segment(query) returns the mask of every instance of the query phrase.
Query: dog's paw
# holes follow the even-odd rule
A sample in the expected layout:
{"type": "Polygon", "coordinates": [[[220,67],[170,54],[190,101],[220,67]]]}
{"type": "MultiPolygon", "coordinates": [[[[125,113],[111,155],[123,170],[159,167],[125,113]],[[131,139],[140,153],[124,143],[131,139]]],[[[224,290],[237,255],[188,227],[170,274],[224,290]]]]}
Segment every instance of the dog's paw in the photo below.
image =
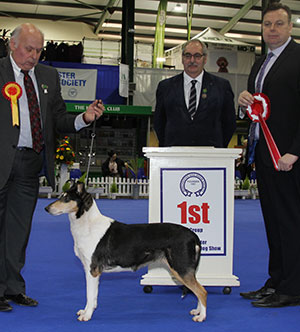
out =
{"type": "Polygon", "coordinates": [[[196,315],[193,317],[193,321],[198,322],[203,322],[206,318],[207,317],[203,314],[199,314],[201,315],[196,315]]]}
{"type": "Polygon", "coordinates": [[[194,316],[195,316],[199,315],[201,311],[197,308],[198,309],[194,309],[190,311],[190,314],[194,316]]]}
{"type": "Polygon", "coordinates": [[[88,321],[90,320],[92,315],[91,314],[87,314],[86,310],[79,310],[77,313],[78,319],[77,317],[78,321],[88,321]]]}

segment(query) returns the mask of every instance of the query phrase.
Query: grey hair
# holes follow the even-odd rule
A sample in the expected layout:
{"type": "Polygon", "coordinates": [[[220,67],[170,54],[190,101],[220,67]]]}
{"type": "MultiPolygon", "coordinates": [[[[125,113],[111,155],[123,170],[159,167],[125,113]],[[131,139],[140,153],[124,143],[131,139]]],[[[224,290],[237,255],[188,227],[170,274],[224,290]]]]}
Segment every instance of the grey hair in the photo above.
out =
{"type": "Polygon", "coordinates": [[[184,55],[186,48],[189,44],[193,43],[197,43],[201,45],[202,47],[202,51],[204,56],[208,55],[206,54],[208,53],[206,44],[198,39],[192,39],[183,44],[182,49],[182,55],[184,55]]]}
{"type": "MultiPolygon", "coordinates": [[[[19,37],[23,29],[26,24],[22,24],[18,26],[12,31],[11,35],[11,39],[13,38],[16,45],[18,45],[19,39],[19,37]]],[[[35,26],[33,27],[40,33],[44,40],[44,34],[40,29],[35,26]]]]}

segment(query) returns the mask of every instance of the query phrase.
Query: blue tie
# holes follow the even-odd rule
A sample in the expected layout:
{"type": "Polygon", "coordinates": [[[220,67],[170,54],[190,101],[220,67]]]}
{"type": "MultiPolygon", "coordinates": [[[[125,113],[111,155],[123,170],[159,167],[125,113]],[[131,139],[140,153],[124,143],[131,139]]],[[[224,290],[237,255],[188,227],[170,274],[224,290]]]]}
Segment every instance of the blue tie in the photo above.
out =
{"type": "MultiPolygon", "coordinates": [[[[248,165],[252,164],[254,162],[255,156],[255,149],[258,139],[255,138],[256,127],[259,125],[257,122],[252,122],[250,125],[248,139],[248,165]]],[[[263,79],[266,67],[270,60],[273,56],[274,54],[271,52],[269,52],[260,70],[258,78],[256,83],[255,92],[261,92],[262,88],[261,84],[263,79]]]]}

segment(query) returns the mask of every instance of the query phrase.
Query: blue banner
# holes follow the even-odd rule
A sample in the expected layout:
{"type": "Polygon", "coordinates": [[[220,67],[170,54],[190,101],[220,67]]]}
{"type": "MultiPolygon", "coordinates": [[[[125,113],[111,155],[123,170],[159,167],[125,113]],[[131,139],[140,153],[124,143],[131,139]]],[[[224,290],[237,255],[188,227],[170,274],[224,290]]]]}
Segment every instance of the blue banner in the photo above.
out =
{"type": "MultiPolygon", "coordinates": [[[[104,104],[114,104],[121,105],[125,104],[125,99],[119,95],[119,66],[104,65],[88,64],[77,63],[61,62],[49,62],[45,61],[41,63],[43,63],[56,68],[65,68],[84,69],[88,70],[93,69],[97,69],[96,98],[102,100],[104,104]]],[[[65,99],[66,102],[73,102],[73,99],[65,99]]],[[[85,100],[84,102],[90,103],[93,100],[85,100]]]]}

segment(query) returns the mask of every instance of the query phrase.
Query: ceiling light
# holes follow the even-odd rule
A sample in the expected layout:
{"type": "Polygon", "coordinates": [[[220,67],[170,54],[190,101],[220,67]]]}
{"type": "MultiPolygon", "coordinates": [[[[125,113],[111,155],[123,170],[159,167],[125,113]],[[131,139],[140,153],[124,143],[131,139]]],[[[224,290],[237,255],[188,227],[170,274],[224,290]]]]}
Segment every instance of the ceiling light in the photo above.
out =
{"type": "Polygon", "coordinates": [[[300,23],[300,16],[298,19],[297,17],[296,23],[300,23]]]}
{"type": "Polygon", "coordinates": [[[175,7],[174,6],[174,11],[179,12],[183,10],[183,8],[181,4],[177,3],[175,7]]]}

